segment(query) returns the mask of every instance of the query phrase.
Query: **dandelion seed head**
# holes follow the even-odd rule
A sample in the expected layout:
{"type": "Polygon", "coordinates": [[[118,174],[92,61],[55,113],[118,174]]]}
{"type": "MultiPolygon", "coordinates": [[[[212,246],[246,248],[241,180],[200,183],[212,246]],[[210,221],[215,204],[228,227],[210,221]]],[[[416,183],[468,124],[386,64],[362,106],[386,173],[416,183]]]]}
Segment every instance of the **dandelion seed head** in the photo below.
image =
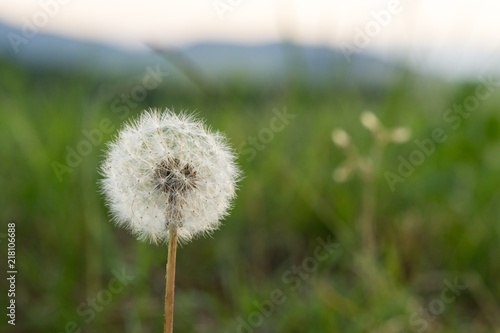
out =
{"type": "Polygon", "coordinates": [[[140,239],[148,240],[154,243],[162,243],[168,240],[169,227],[173,225],[177,227],[179,240],[189,240],[196,236],[212,232],[218,228],[222,219],[227,215],[236,191],[236,185],[241,175],[235,163],[235,155],[228,145],[224,136],[217,132],[210,131],[202,122],[187,114],[176,114],[171,111],[147,110],[136,120],[126,124],[109,146],[101,171],[103,178],[101,187],[116,224],[128,229],[140,239]]]}

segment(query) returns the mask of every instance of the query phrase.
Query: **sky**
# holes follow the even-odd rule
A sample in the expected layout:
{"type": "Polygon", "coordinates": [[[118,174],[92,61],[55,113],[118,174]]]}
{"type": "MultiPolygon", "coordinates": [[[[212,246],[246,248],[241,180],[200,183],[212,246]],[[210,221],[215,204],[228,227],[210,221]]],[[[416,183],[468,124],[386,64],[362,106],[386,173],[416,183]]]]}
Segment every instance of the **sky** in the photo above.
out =
{"type": "Polygon", "coordinates": [[[272,1],[254,0],[102,0],[0,0],[0,21],[14,26],[23,27],[30,33],[29,26],[37,30],[72,36],[80,38],[133,46],[145,43],[173,46],[180,46],[203,41],[219,41],[239,43],[258,43],[288,40],[300,43],[323,45],[339,47],[347,55],[365,51],[376,52],[385,57],[401,56],[417,65],[449,63],[452,58],[457,70],[471,67],[488,72],[498,65],[498,52],[500,48],[500,1],[494,0],[304,0],[276,0],[272,1]]]}

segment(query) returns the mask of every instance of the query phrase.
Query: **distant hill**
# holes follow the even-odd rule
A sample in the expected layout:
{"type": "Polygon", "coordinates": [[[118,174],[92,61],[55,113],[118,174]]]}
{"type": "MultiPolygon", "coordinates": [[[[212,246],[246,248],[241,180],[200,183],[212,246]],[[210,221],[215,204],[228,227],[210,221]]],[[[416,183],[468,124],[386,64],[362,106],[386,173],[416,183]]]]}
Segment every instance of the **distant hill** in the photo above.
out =
{"type": "Polygon", "coordinates": [[[16,28],[0,23],[0,57],[8,58],[27,67],[61,68],[65,70],[93,70],[103,74],[143,70],[147,66],[161,65],[166,70],[189,75],[189,70],[219,79],[234,77],[255,81],[271,82],[284,80],[291,75],[298,75],[308,78],[313,84],[347,79],[351,82],[380,84],[389,83],[396,72],[400,70],[400,65],[384,61],[374,56],[356,55],[348,62],[340,50],[326,47],[295,45],[287,43],[279,43],[256,45],[244,45],[217,43],[196,44],[178,49],[160,50],[144,45],[134,49],[63,37],[40,32],[32,38],[24,40],[27,44],[19,44],[17,54],[8,36],[23,36],[22,32],[16,28]]]}

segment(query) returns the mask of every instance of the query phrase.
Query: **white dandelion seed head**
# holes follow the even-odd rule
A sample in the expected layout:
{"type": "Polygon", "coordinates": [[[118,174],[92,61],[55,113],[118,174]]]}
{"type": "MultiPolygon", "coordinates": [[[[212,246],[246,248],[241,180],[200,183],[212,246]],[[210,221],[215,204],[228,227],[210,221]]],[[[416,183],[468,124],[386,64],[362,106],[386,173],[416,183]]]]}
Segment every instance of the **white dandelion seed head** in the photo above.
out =
{"type": "Polygon", "coordinates": [[[221,220],[228,214],[240,175],[240,171],[235,164],[235,155],[228,145],[224,136],[217,132],[211,132],[202,122],[187,114],[176,114],[167,109],[163,112],[156,110],[145,111],[137,120],[126,124],[109,146],[101,171],[103,178],[101,186],[116,224],[128,229],[141,240],[147,239],[153,243],[166,243],[168,239],[170,226],[176,226],[180,240],[189,240],[196,236],[212,232],[218,228],[221,220]]]}

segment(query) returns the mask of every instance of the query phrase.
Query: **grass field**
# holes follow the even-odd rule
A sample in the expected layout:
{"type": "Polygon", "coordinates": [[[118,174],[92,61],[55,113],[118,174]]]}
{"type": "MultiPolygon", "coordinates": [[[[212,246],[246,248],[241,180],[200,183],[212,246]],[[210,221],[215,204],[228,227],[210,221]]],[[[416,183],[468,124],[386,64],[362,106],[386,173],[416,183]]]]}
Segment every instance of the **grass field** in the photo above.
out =
{"type": "MultiPolygon", "coordinates": [[[[0,331],[17,332],[161,332],[163,325],[164,275],[168,248],[137,242],[131,235],[113,225],[98,188],[98,170],[106,144],[126,120],[137,116],[141,110],[154,106],[196,111],[212,128],[224,132],[239,154],[239,163],[244,173],[232,213],[213,236],[182,245],[178,252],[175,324],[176,332],[500,332],[500,260],[500,176],[500,86],[494,82],[487,86],[475,82],[451,83],[402,71],[386,86],[358,86],[337,81],[323,87],[313,87],[297,75],[277,86],[256,85],[244,81],[224,82],[216,91],[166,79],[140,101],[116,102],[122,94],[130,94],[143,79],[144,73],[126,77],[103,77],[93,72],[32,71],[4,61],[0,62],[0,129],[2,253],[7,253],[7,223],[16,222],[16,326],[7,325],[4,314],[0,331]],[[346,158],[344,152],[333,144],[331,135],[333,128],[344,128],[362,155],[367,157],[374,144],[373,136],[358,122],[362,110],[372,110],[387,128],[405,126],[412,130],[412,139],[408,143],[388,145],[370,182],[357,176],[341,184],[334,181],[331,174],[346,158]],[[376,251],[369,251],[362,234],[363,213],[373,225],[376,251]],[[387,171],[401,178],[390,187],[387,181],[387,171]],[[376,207],[367,213],[366,194],[376,207]]],[[[4,311],[8,303],[6,291],[1,296],[4,311]]]]}

